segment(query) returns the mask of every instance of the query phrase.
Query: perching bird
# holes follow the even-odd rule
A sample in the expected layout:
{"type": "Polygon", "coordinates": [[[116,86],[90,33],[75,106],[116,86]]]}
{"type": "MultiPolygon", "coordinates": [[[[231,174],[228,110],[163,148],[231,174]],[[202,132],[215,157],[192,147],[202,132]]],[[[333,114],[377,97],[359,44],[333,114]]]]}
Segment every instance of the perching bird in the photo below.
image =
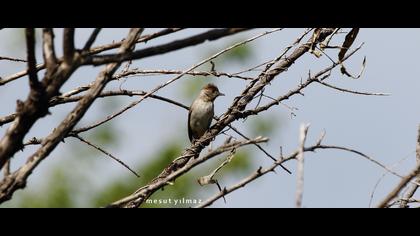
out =
{"type": "Polygon", "coordinates": [[[188,116],[188,132],[189,138],[192,143],[197,139],[198,139],[207,131],[210,126],[212,119],[214,115],[214,100],[220,96],[224,96],[224,94],[219,92],[218,88],[212,84],[208,84],[202,88],[198,97],[195,99],[190,108],[188,116]]]}

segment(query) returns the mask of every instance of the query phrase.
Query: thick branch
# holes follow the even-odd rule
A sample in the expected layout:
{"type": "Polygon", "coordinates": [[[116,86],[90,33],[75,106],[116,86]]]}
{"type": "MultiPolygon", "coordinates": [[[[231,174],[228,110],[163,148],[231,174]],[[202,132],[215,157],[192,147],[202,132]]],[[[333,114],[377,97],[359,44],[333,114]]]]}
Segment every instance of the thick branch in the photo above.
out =
{"type": "Polygon", "coordinates": [[[53,29],[49,28],[45,28],[44,30],[43,28],[43,55],[47,70],[47,75],[48,77],[52,75],[57,67],[58,62],[56,57],[54,45],[54,36],[53,29]]]}
{"type": "Polygon", "coordinates": [[[35,44],[35,32],[34,28],[27,28],[25,32],[26,32],[26,38],[27,56],[29,83],[32,90],[38,90],[43,89],[40,86],[36,69],[36,65],[35,44]]]}
{"type": "Polygon", "coordinates": [[[64,62],[68,64],[71,64],[73,60],[73,56],[75,52],[74,39],[75,28],[65,28],[63,34],[63,54],[64,62]]]}
{"type": "MultiPolygon", "coordinates": [[[[24,165],[18,170],[3,180],[0,184],[0,202],[10,199],[12,195],[17,189],[22,188],[26,185],[26,180],[36,166],[54,150],[55,148],[72,129],[83,116],[93,102],[100,93],[120,65],[122,63],[111,63],[104,68],[95,81],[94,85],[89,90],[85,96],[78,102],[77,106],[73,109],[53,132],[42,141],[42,146],[32,155],[28,159],[25,165],[24,165]]],[[[120,53],[124,53],[129,50],[134,45],[139,33],[143,30],[139,29],[131,29],[129,35],[126,40],[122,45],[119,51],[120,53]]]]}

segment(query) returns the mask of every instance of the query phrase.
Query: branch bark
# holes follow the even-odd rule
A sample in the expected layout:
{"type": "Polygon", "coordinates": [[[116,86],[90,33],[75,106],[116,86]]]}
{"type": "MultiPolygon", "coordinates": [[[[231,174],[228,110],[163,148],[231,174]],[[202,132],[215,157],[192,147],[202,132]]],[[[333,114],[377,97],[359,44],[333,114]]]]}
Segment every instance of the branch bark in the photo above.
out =
{"type": "MultiPolygon", "coordinates": [[[[120,62],[109,64],[104,68],[97,78],[92,86],[84,97],[80,100],[75,108],[66,117],[54,131],[43,140],[40,148],[32,155],[28,159],[25,165],[12,174],[5,178],[0,184],[0,202],[10,199],[12,195],[17,189],[25,187],[27,178],[38,164],[51,153],[54,149],[72,129],[82,117],[96,98],[101,92],[114,73],[121,64],[120,62]]],[[[138,37],[138,34],[143,30],[139,29],[131,29],[129,35],[126,40],[122,45],[118,53],[125,53],[131,49],[138,37]]]]}
{"type": "Polygon", "coordinates": [[[295,204],[297,208],[302,208],[302,204],[304,185],[304,147],[306,139],[309,126],[310,125],[304,124],[302,124],[300,128],[300,144],[298,152],[298,155],[296,156],[297,162],[297,178],[295,204]]]}
{"type": "MultiPolygon", "coordinates": [[[[413,197],[419,186],[420,185],[414,184],[412,184],[410,188],[404,196],[400,203],[400,208],[407,208],[408,206],[408,200],[413,197]]],[[[417,165],[420,165],[420,125],[418,125],[418,130],[416,146],[416,159],[417,165]]],[[[416,182],[420,183],[420,176],[419,174],[416,178],[416,182]]]]}

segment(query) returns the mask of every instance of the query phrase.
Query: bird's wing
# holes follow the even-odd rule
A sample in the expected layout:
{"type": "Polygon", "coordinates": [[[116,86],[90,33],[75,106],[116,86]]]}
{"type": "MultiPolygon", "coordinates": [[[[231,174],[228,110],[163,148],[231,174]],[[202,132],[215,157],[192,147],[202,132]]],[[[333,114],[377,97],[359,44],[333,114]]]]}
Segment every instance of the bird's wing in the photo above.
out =
{"type": "Polygon", "coordinates": [[[188,134],[190,142],[192,142],[193,137],[192,136],[192,132],[190,124],[191,110],[192,110],[191,107],[190,107],[188,115],[188,124],[187,122],[188,130],[188,134]]]}

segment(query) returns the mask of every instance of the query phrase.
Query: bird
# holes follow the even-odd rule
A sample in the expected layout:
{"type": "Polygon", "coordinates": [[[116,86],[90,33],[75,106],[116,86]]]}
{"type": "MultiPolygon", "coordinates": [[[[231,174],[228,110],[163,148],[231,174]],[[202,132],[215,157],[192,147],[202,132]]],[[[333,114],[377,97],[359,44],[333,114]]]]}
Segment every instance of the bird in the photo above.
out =
{"type": "Polygon", "coordinates": [[[189,139],[191,143],[198,139],[207,131],[211,124],[212,119],[214,115],[214,102],[217,97],[221,96],[225,96],[225,94],[219,92],[219,89],[215,85],[210,83],[204,86],[201,90],[199,94],[190,107],[188,115],[188,133],[189,139]]]}

